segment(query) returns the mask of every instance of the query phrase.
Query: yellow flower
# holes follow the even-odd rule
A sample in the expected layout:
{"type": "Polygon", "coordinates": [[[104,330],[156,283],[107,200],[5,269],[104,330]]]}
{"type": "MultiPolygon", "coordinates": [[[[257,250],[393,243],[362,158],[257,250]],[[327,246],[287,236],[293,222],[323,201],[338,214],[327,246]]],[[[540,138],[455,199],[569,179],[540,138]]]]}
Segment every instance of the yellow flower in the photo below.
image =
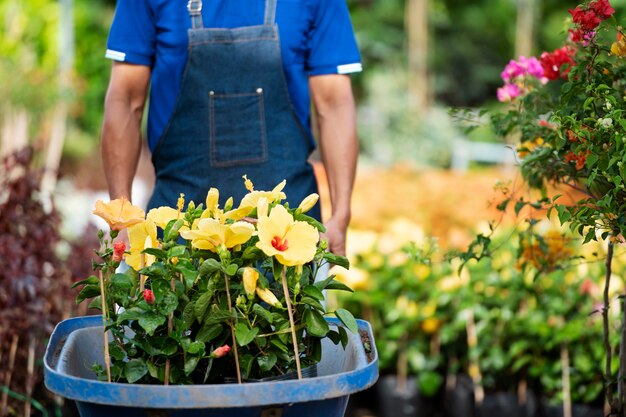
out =
{"type": "Polygon", "coordinates": [[[302,201],[298,207],[301,211],[303,213],[307,212],[308,211],[313,208],[319,199],[319,195],[316,193],[312,193],[304,199],[302,201]]]}
{"type": "Polygon", "coordinates": [[[336,279],[347,286],[356,291],[359,290],[367,290],[370,285],[370,276],[368,271],[366,270],[351,266],[349,269],[336,265],[331,268],[329,275],[336,275],[336,279]]]}
{"type": "Polygon", "coordinates": [[[198,221],[197,226],[197,230],[189,230],[185,231],[181,230],[180,234],[184,239],[192,241],[192,246],[199,249],[205,249],[215,252],[217,247],[222,244],[227,248],[231,248],[244,243],[250,239],[254,231],[254,226],[246,222],[237,222],[228,225],[222,224],[219,220],[211,218],[206,218],[198,221]]]}
{"type": "Polygon", "coordinates": [[[179,211],[170,207],[164,207],[155,208],[150,210],[147,215],[147,219],[152,220],[156,225],[162,229],[165,229],[167,225],[171,220],[178,219],[180,215],[179,211]]]}
{"type": "Polygon", "coordinates": [[[319,233],[314,227],[305,222],[298,221],[294,221],[293,217],[284,206],[278,205],[270,212],[269,216],[259,219],[257,226],[259,241],[256,246],[269,256],[274,256],[281,264],[289,266],[303,265],[311,261],[315,255],[319,238],[319,233]]]}
{"type": "Polygon", "coordinates": [[[256,293],[259,297],[262,300],[268,304],[275,307],[282,307],[282,304],[280,302],[272,292],[268,289],[263,289],[259,287],[256,288],[256,293]]]}
{"type": "Polygon", "coordinates": [[[271,191],[251,191],[243,197],[238,208],[228,212],[224,215],[228,219],[239,220],[249,215],[255,207],[256,208],[261,198],[266,198],[269,204],[280,201],[286,198],[286,194],[282,191],[286,184],[286,180],[284,180],[271,191]]]}
{"type": "Polygon", "coordinates": [[[619,33],[617,37],[617,42],[616,42],[611,45],[611,51],[610,49],[611,54],[621,57],[622,57],[626,56],[626,37],[625,37],[619,33]]]}
{"type": "Polygon", "coordinates": [[[421,324],[421,327],[424,332],[428,334],[432,334],[436,332],[439,328],[441,324],[440,320],[433,317],[425,319],[421,324]]]}
{"type": "Polygon", "coordinates": [[[105,203],[100,200],[96,201],[93,213],[106,221],[112,230],[121,230],[139,223],[143,222],[145,218],[145,212],[140,208],[131,204],[126,198],[122,197],[122,198],[113,200],[108,203],[105,203]]]}
{"type": "Polygon", "coordinates": [[[156,225],[152,220],[148,219],[143,222],[135,225],[129,228],[128,233],[130,244],[130,254],[126,256],[125,260],[128,265],[137,271],[152,264],[156,260],[153,255],[144,254],[140,253],[147,248],[153,248],[158,246],[156,225]]]}
{"type": "Polygon", "coordinates": [[[259,275],[258,271],[254,268],[250,267],[244,268],[243,277],[243,283],[245,292],[249,296],[253,296],[255,292],[259,275]]]}

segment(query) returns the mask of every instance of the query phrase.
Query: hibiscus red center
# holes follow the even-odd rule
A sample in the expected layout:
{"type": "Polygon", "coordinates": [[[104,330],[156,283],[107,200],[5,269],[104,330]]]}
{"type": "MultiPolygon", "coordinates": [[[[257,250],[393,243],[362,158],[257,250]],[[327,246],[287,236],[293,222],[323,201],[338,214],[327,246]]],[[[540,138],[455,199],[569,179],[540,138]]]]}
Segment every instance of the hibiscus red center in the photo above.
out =
{"type": "Polygon", "coordinates": [[[287,250],[288,248],[288,243],[287,239],[283,239],[279,236],[275,236],[272,240],[272,246],[277,250],[282,252],[287,250]]]}

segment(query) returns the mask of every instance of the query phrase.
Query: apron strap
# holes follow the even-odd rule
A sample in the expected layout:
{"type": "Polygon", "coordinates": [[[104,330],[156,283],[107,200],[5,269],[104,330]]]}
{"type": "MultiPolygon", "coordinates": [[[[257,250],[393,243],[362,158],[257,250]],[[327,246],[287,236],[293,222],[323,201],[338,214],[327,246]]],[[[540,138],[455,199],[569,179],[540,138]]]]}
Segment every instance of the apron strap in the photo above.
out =
{"type": "Polygon", "coordinates": [[[264,21],[264,25],[268,25],[273,26],[275,22],[276,6],[276,0],[266,0],[266,4],[264,21]]]}
{"type": "Polygon", "coordinates": [[[202,7],[202,0],[189,0],[187,6],[188,11],[192,21],[192,28],[195,29],[203,28],[202,13],[201,15],[202,7]]]}

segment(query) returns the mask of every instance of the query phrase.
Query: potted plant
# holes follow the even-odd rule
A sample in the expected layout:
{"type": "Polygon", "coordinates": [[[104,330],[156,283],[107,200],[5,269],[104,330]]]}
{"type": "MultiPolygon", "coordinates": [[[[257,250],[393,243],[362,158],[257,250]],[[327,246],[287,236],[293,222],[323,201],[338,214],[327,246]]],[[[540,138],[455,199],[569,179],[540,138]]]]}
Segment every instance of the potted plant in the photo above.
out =
{"type": "Polygon", "coordinates": [[[325,290],[351,290],[331,277],[314,279],[324,263],[347,265],[346,259],[327,252],[325,241],[318,241],[323,225],[305,214],[317,201],[318,195],[310,195],[295,209],[284,203],[283,182],[270,191],[257,191],[249,179],[244,180],[249,192],[235,209],[231,198],[220,209],[218,189],[210,189],[204,205],[179,199],[175,207],[161,207],[146,213],[123,199],[97,203],[94,212],[110,224],[109,237],[99,231],[101,262],[93,262],[97,274],[79,282],[78,303],[91,298],[90,307],[102,309],[101,325],[97,327],[93,318],[59,324],[46,354],[46,383],[53,392],[75,399],[83,415],[97,415],[104,402],[134,416],[154,408],[190,409],[207,408],[206,415],[227,415],[225,409],[236,407],[239,413],[270,407],[289,414],[309,409],[342,415],[349,394],[373,384],[377,376],[376,357],[374,347],[368,324],[356,320],[346,309],[325,310],[325,290]],[[89,393],[64,388],[77,378],[86,387],[95,388],[89,393]],[[116,237],[127,227],[130,247],[116,237]],[[123,259],[129,267],[125,272],[115,272],[123,259]]]}
{"type": "Polygon", "coordinates": [[[452,270],[447,263],[443,263],[435,241],[425,238],[417,226],[405,220],[396,220],[385,232],[368,238],[351,231],[351,242],[360,240],[363,247],[352,251],[351,269],[336,272],[339,280],[358,290],[353,293],[340,294],[339,304],[372,322],[380,360],[381,378],[359,406],[381,416],[432,416],[441,409],[439,401],[443,388],[445,362],[441,353],[440,328],[448,319],[448,308],[432,295],[441,277],[452,270]]]}
{"type": "Polygon", "coordinates": [[[537,215],[547,217],[554,213],[560,221],[583,238],[583,243],[602,241],[606,244],[602,315],[604,334],[602,339],[605,355],[603,368],[607,402],[612,416],[623,416],[626,412],[626,332],[621,331],[622,339],[616,348],[610,333],[612,326],[610,311],[626,311],[622,301],[611,300],[610,293],[615,246],[623,244],[626,228],[625,156],[626,129],[624,88],[626,84],[626,41],[615,10],[608,0],[591,0],[569,10],[571,24],[565,45],[551,52],[544,52],[537,58],[522,57],[508,64],[502,74],[505,85],[497,91],[499,100],[508,104],[504,111],[491,112],[490,117],[497,135],[519,141],[518,154],[521,158],[521,173],[527,184],[542,193],[538,198],[509,199],[502,204],[503,209],[514,202],[517,214],[525,207],[535,211],[537,215]],[[614,352],[619,352],[618,364],[614,364],[614,352]]]}

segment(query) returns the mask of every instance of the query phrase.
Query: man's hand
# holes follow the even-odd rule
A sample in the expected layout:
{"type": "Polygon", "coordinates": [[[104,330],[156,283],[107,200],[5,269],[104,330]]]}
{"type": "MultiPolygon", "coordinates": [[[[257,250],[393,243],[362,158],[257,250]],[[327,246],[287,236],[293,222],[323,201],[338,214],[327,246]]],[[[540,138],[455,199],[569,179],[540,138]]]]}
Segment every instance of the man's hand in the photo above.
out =
{"type": "Polygon", "coordinates": [[[328,239],[328,248],[330,252],[336,255],[345,256],[346,252],[346,237],[348,222],[341,222],[335,218],[331,218],[325,223],[326,231],[321,237],[328,239]]]}

